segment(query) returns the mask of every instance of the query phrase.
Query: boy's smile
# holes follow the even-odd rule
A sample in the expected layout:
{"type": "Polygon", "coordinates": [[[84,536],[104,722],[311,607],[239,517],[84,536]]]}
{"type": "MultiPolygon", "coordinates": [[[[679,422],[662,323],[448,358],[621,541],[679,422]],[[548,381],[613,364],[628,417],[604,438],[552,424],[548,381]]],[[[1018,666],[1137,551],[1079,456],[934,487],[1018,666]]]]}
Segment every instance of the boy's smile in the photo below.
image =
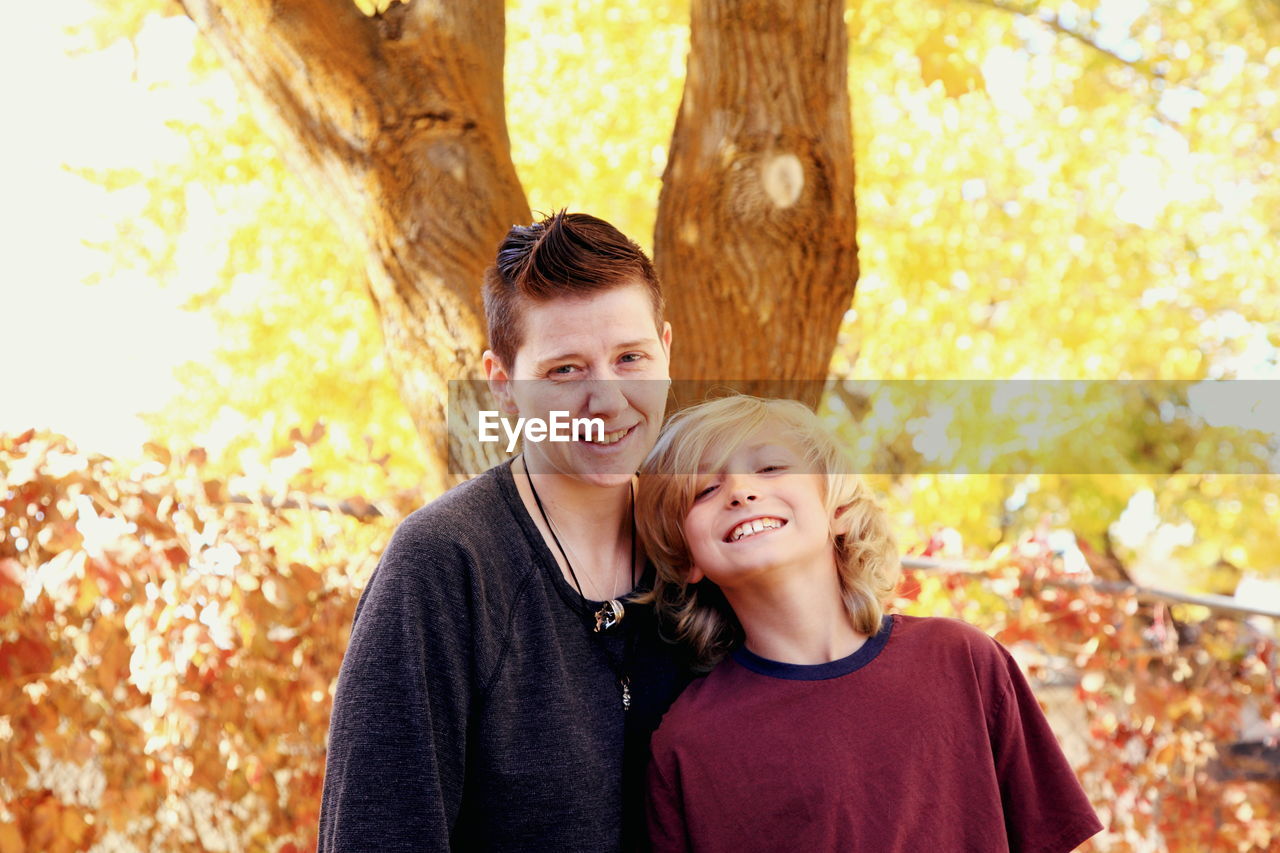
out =
{"type": "Polygon", "coordinates": [[[742,539],[780,528],[786,525],[786,519],[765,516],[760,518],[750,519],[735,525],[724,538],[724,542],[736,542],[742,539]]]}

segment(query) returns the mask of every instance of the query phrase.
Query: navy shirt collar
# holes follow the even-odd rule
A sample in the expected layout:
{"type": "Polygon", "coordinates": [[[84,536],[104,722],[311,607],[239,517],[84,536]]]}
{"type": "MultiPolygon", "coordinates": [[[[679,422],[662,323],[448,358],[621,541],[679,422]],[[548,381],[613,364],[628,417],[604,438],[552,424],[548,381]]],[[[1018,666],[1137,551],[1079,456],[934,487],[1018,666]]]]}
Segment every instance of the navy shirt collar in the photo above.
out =
{"type": "Polygon", "coordinates": [[[886,614],[883,618],[880,630],[853,653],[843,658],[821,664],[807,665],[778,662],[760,656],[750,651],[743,645],[737,647],[730,653],[733,660],[750,671],[766,676],[791,680],[811,681],[835,678],[851,673],[865,666],[875,659],[887,643],[893,627],[893,616],[886,614]]]}

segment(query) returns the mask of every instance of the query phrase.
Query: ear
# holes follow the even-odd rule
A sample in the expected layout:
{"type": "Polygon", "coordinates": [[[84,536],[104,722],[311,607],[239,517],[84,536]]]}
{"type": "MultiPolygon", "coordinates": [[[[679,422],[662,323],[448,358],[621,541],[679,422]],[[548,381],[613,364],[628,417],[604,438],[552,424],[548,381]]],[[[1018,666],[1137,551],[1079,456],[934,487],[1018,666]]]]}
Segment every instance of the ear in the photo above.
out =
{"type": "Polygon", "coordinates": [[[670,362],[671,348],[672,328],[670,322],[664,321],[661,336],[661,341],[668,363],[670,362]]]}
{"type": "Polygon", "coordinates": [[[512,381],[509,370],[492,350],[486,349],[482,355],[482,364],[489,386],[490,391],[505,414],[517,414],[518,412],[512,393],[511,385],[512,381]]]}
{"type": "Polygon", "coordinates": [[[705,576],[701,569],[696,566],[690,566],[687,575],[687,582],[690,584],[695,584],[703,580],[705,576]]]}
{"type": "Polygon", "coordinates": [[[830,526],[833,538],[851,533],[853,521],[851,512],[852,504],[845,504],[836,508],[832,515],[830,526]]]}

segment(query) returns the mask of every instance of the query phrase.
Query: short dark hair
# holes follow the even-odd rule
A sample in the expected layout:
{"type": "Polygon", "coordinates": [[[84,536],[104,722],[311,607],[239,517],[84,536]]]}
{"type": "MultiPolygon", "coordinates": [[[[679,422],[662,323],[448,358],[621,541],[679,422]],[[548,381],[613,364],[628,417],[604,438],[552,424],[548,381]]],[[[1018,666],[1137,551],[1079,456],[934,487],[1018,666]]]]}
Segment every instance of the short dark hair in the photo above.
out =
{"type": "Polygon", "coordinates": [[[490,348],[507,369],[513,366],[516,353],[524,340],[519,308],[522,301],[544,302],[563,297],[584,297],[633,283],[642,283],[650,293],[656,325],[661,326],[663,309],[661,289],[652,263],[638,245],[609,223],[591,215],[560,211],[528,226],[513,226],[499,247],[495,263],[484,272],[483,297],[490,348]]]}

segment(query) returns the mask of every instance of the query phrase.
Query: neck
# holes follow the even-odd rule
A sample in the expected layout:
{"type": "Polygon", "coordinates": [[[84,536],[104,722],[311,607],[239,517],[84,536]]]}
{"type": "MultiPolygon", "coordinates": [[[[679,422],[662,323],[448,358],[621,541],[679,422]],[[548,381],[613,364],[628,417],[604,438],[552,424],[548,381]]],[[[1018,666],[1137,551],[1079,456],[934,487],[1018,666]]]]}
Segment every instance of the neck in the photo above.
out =
{"type": "Polygon", "coordinates": [[[854,653],[868,638],[855,629],[842,599],[838,577],[833,562],[810,567],[789,567],[785,570],[761,574],[744,583],[722,589],[745,632],[747,649],[760,656],[778,662],[809,665],[834,661],[854,653]]]}
{"type": "Polygon", "coordinates": [[[574,477],[544,470],[537,459],[531,460],[524,454],[513,465],[513,475],[523,480],[533,479],[540,499],[560,530],[575,528],[592,529],[606,528],[610,530],[625,520],[629,532],[630,516],[631,484],[629,480],[606,486],[586,483],[574,477]]]}
{"type": "Polygon", "coordinates": [[[521,456],[512,466],[513,477],[524,504],[558,563],[567,581],[581,585],[580,593],[591,599],[615,598],[630,592],[634,586],[632,549],[636,547],[632,539],[632,482],[625,481],[616,485],[600,486],[557,473],[539,473],[536,460],[531,471],[527,456],[521,456]],[[543,520],[543,511],[556,532],[554,536],[543,520]],[[566,561],[572,559],[572,573],[566,561]],[[540,498],[542,510],[536,504],[540,498]]]}

